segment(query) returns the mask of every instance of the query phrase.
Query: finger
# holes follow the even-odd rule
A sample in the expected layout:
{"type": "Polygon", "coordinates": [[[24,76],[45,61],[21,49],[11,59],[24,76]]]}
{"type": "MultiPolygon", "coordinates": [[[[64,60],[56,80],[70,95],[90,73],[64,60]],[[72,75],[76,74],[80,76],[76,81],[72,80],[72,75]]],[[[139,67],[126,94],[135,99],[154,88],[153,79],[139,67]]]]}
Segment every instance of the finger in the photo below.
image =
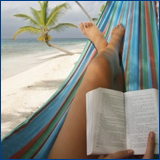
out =
{"type": "Polygon", "coordinates": [[[143,156],[145,155],[134,155],[132,159],[143,159],[143,156]]]}
{"type": "Polygon", "coordinates": [[[108,155],[101,155],[97,158],[100,159],[106,159],[104,158],[108,155]]]}
{"type": "Polygon", "coordinates": [[[145,155],[144,155],[143,159],[152,159],[154,157],[155,143],[155,133],[154,132],[150,132],[148,138],[147,146],[145,155]]]}
{"type": "Polygon", "coordinates": [[[134,154],[134,151],[132,150],[123,150],[125,151],[120,151],[109,155],[103,158],[106,159],[121,159],[128,158],[134,154]]]}

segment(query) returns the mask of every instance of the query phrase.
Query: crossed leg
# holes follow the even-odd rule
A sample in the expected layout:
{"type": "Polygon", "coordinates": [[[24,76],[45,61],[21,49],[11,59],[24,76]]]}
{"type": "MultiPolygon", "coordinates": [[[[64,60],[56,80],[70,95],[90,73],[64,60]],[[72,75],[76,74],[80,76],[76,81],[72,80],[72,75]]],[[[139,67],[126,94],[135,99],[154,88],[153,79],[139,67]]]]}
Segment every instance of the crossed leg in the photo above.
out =
{"type": "Polygon", "coordinates": [[[115,28],[112,33],[112,39],[108,45],[106,41],[103,36],[103,35],[94,24],[90,23],[84,23],[80,25],[82,31],[94,44],[98,51],[98,56],[92,60],[88,67],[84,76],[84,78],[72,103],[68,114],[64,124],[60,132],[50,153],[49,158],[52,159],[80,159],[97,158],[94,156],[87,156],[86,153],[86,93],[91,90],[95,89],[99,87],[108,88],[112,89],[114,84],[113,83],[114,79],[118,77],[116,76],[122,77],[122,76],[119,64],[119,58],[118,53],[119,55],[120,44],[124,34],[124,29],[121,24],[115,28]]]}

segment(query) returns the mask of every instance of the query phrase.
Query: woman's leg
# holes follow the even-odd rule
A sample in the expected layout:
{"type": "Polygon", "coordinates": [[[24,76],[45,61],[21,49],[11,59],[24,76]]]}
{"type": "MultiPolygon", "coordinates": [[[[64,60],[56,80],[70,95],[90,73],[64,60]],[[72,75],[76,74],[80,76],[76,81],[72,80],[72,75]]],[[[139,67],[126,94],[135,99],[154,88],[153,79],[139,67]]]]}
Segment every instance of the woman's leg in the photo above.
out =
{"type": "Polygon", "coordinates": [[[96,26],[91,23],[83,23],[80,27],[82,31],[94,44],[98,51],[98,57],[94,58],[88,67],[84,76],[84,79],[71,105],[71,107],[67,117],[63,126],[50,153],[49,158],[54,159],[62,158],[69,159],[78,159],[93,158],[86,155],[86,93],[89,91],[99,87],[108,88],[113,88],[113,81],[115,77],[119,74],[120,69],[118,55],[121,41],[124,34],[124,28],[120,25],[115,28],[112,34],[112,40],[108,45],[103,36],[96,26]]]}

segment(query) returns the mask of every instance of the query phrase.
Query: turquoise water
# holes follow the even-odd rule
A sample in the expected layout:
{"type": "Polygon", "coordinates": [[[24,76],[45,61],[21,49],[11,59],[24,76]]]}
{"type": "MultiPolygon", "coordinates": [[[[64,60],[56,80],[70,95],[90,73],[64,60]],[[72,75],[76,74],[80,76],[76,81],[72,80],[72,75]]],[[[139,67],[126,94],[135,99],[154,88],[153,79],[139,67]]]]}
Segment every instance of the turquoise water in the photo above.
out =
{"type": "MultiPolygon", "coordinates": [[[[32,53],[32,54],[36,53],[40,51],[42,52],[42,51],[46,52],[47,51],[58,51],[53,48],[48,47],[45,43],[38,41],[35,39],[16,39],[18,40],[4,39],[6,40],[2,40],[2,56],[10,55],[10,56],[14,54],[28,54],[32,53]]],[[[56,39],[53,41],[50,42],[58,45],[62,47],[68,49],[66,48],[71,48],[72,45],[74,49],[76,47],[74,46],[78,44],[85,43],[86,41],[86,39],[56,39]]]]}
{"type": "MultiPolygon", "coordinates": [[[[3,40],[2,41],[2,79],[5,79],[15,75],[19,73],[29,69],[42,62],[41,61],[39,58],[39,57],[43,56],[47,56],[55,54],[64,54],[58,50],[51,47],[48,47],[45,43],[38,41],[35,39],[17,39],[16,41],[14,40],[9,39],[5,39],[3,40]]],[[[76,52],[77,48],[79,50],[83,50],[84,46],[86,42],[86,39],[56,39],[53,41],[50,42],[53,43],[69,51],[76,52]]]]}

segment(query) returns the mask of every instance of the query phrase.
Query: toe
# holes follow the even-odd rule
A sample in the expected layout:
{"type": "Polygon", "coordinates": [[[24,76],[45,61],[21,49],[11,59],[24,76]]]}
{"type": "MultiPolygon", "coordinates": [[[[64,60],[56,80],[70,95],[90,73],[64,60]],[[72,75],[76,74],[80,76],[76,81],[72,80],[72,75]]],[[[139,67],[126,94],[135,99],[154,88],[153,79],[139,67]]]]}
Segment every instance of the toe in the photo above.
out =
{"type": "Polygon", "coordinates": [[[88,24],[86,22],[85,24],[85,28],[88,28],[88,24]]]}
{"type": "Polygon", "coordinates": [[[80,26],[80,28],[83,34],[86,35],[86,29],[88,28],[85,27],[85,23],[81,23],[80,26]]]}
{"type": "Polygon", "coordinates": [[[80,27],[81,31],[84,31],[84,24],[82,23],[81,22],[80,27]]]}
{"type": "Polygon", "coordinates": [[[90,27],[89,26],[89,22],[86,22],[85,25],[86,28],[90,27]]]}
{"type": "Polygon", "coordinates": [[[123,24],[119,24],[120,26],[120,27],[124,28],[123,24]]]}
{"type": "Polygon", "coordinates": [[[85,28],[88,28],[94,25],[93,24],[92,22],[85,22],[84,24],[85,28]]]}
{"type": "Polygon", "coordinates": [[[88,22],[89,27],[93,26],[93,23],[92,22],[88,22]]]}
{"type": "Polygon", "coordinates": [[[119,28],[124,31],[125,29],[123,25],[121,24],[119,24],[119,28]]]}

